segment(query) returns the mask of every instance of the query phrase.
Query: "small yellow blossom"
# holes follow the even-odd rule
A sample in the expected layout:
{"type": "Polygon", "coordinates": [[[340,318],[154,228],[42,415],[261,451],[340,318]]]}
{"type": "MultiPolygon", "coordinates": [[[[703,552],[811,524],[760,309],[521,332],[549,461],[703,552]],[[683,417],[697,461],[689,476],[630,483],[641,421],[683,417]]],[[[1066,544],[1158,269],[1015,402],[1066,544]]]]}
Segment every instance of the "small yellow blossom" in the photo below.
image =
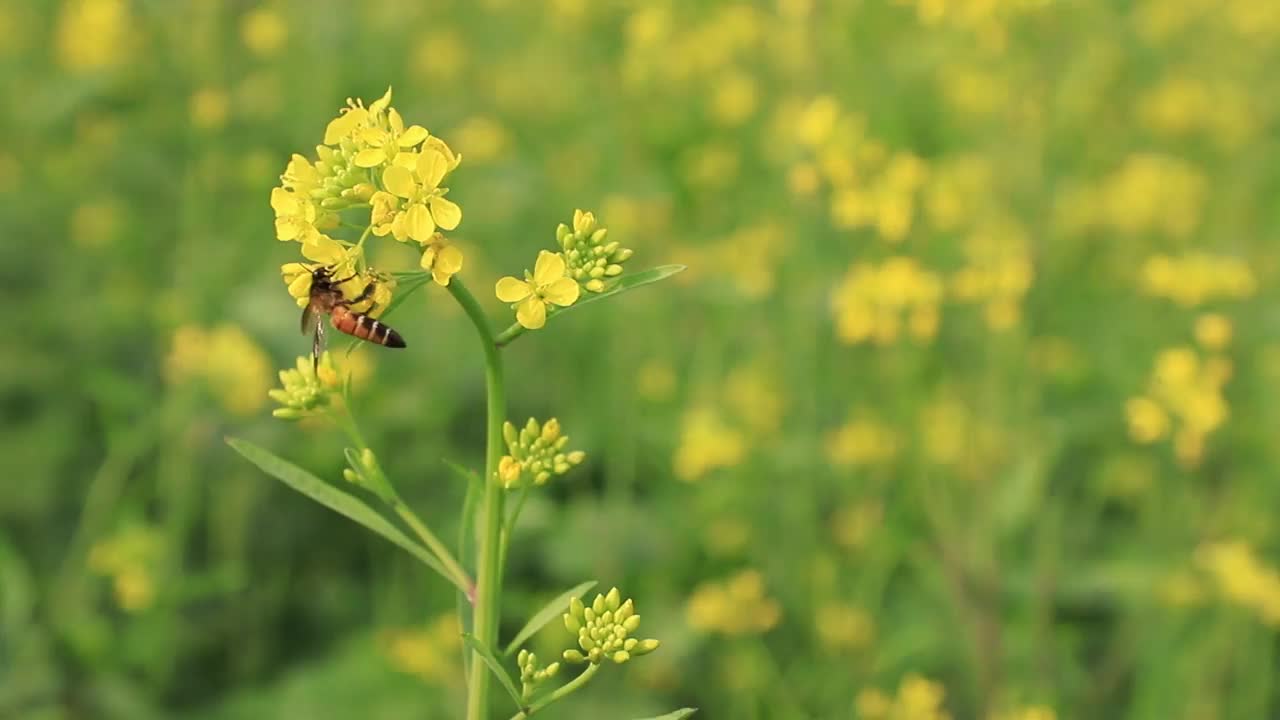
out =
{"type": "Polygon", "coordinates": [[[540,252],[532,275],[526,274],[526,280],[522,281],[512,276],[503,277],[496,283],[495,292],[498,299],[515,305],[518,323],[528,329],[539,329],[545,325],[548,308],[552,306],[568,307],[578,300],[580,289],[578,283],[565,275],[566,269],[564,258],[560,254],[545,251],[540,252]]]}
{"type": "Polygon", "coordinates": [[[433,240],[426,246],[420,261],[420,265],[423,269],[431,272],[434,281],[441,286],[447,286],[452,276],[461,271],[464,263],[464,256],[460,249],[446,241],[443,235],[436,233],[433,240]]]}
{"type": "Polygon", "coordinates": [[[88,558],[89,569],[95,573],[111,579],[113,594],[119,607],[128,612],[138,612],[153,606],[157,588],[155,574],[164,549],[159,532],[155,528],[144,525],[130,525],[95,543],[90,550],[88,558]]]}
{"type": "Polygon", "coordinates": [[[1194,332],[1197,342],[1207,350],[1220,351],[1230,344],[1233,332],[1233,328],[1231,320],[1225,316],[1215,313],[1210,313],[1199,316],[1195,323],[1194,332]]]}
{"type": "Polygon", "coordinates": [[[379,634],[380,645],[383,653],[392,666],[398,671],[416,676],[428,683],[444,686],[454,685],[456,679],[454,660],[462,639],[456,616],[450,612],[439,616],[425,627],[388,629],[379,634]]]}
{"type": "Polygon", "coordinates": [[[222,325],[208,329],[188,324],[179,328],[174,334],[170,350],[165,360],[165,377],[171,384],[203,383],[227,411],[249,417],[259,411],[264,404],[271,377],[271,363],[265,352],[239,327],[234,325],[222,325]]]}
{"type": "Polygon", "coordinates": [[[458,205],[443,196],[449,191],[440,185],[447,173],[457,166],[461,156],[452,157],[438,147],[427,144],[419,153],[399,152],[392,163],[382,172],[382,184],[396,201],[383,197],[374,205],[381,222],[376,220],[375,234],[384,235],[391,231],[397,240],[404,241],[409,238],[424,243],[429,242],[438,227],[447,230],[454,230],[461,221],[462,211],[458,205]]]}
{"type": "Polygon", "coordinates": [[[305,244],[314,242],[319,232],[315,226],[318,215],[317,209],[312,201],[301,193],[293,192],[282,187],[275,187],[271,194],[271,206],[276,215],[275,225],[278,239],[282,241],[297,240],[305,244]]]}

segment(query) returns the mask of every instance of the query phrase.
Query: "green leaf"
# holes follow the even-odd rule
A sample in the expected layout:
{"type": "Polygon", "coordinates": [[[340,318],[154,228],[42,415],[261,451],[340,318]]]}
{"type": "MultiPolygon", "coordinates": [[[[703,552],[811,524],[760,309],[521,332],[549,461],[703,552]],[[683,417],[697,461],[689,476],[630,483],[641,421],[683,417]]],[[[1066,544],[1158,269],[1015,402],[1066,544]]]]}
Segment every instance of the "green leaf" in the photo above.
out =
{"type": "Polygon", "coordinates": [[[598,582],[594,580],[584,582],[564,592],[548,603],[532,617],[518,633],[505,650],[506,655],[511,655],[526,641],[533,635],[558,616],[566,612],[571,599],[580,596],[595,586],[598,582]]]}
{"type": "Polygon", "coordinates": [[[229,446],[268,474],[280,480],[290,487],[326,507],[360,524],[405,550],[461,590],[466,591],[445,570],[433,554],[399,530],[386,519],[359,499],[325,482],[316,476],[254,444],[239,438],[225,438],[229,446]]]}
{"type": "MultiPolygon", "coordinates": [[[[568,307],[556,309],[549,317],[557,317],[565,313],[595,302],[650,284],[658,282],[681,272],[688,267],[684,265],[672,264],[660,266],[639,272],[621,276],[607,283],[605,291],[597,293],[584,292],[578,301],[568,307]]],[[[495,343],[501,347],[525,332],[525,329],[517,323],[507,328],[495,338],[495,343]]]]}
{"type": "Polygon", "coordinates": [[[635,273],[623,275],[606,284],[606,289],[598,293],[585,292],[579,300],[572,305],[558,310],[555,314],[558,315],[591,303],[610,297],[650,284],[655,283],[675,275],[687,269],[686,265],[672,264],[655,267],[635,273]]]}
{"type": "Polygon", "coordinates": [[[479,640],[469,633],[463,633],[463,638],[470,647],[478,653],[503,686],[511,696],[517,707],[523,709],[524,703],[512,679],[503,667],[499,659],[492,650],[484,646],[479,640]]]}
{"type": "Polygon", "coordinates": [[[683,708],[663,715],[642,719],[645,720],[681,720],[690,716],[697,712],[697,708],[683,708]]]}

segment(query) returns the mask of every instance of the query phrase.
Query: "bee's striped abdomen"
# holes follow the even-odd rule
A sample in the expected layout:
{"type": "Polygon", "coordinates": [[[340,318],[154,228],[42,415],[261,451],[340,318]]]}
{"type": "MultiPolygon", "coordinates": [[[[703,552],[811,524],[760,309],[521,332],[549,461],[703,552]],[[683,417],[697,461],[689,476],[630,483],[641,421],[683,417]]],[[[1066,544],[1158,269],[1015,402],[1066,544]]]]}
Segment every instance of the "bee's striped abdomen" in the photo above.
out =
{"type": "Polygon", "coordinates": [[[395,330],[373,318],[363,314],[352,312],[343,306],[338,306],[333,309],[332,318],[333,326],[341,332],[377,344],[393,348],[405,348],[405,342],[395,330]]]}

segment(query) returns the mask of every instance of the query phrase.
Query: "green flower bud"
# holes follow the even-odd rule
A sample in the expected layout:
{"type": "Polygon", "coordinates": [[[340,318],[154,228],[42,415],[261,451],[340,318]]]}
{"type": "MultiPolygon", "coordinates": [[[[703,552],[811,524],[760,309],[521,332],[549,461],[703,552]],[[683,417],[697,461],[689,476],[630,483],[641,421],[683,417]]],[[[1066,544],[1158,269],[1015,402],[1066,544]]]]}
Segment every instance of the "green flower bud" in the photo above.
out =
{"type": "Polygon", "coordinates": [[[567,662],[578,664],[585,663],[587,659],[581,652],[571,649],[569,650],[565,650],[562,655],[563,659],[567,662]]]}
{"type": "Polygon", "coordinates": [[[331,354],[326,351],[317,362],[308,357],[299,357],[294,368],[280,371],[279,376],[282,387],[268,391],[269,397],[284,407],[274,409],[273,415],[285,419],[296,419],[316,414],[326,409],[337,395],[341,385],[341,380],[333,365],[331,354]]]}
{"type": "Polygon", "coordinates": [[[518,432],[510,421],[503,424],[503,438],[507,446],[509,454],[503,457],[499,465],[498,478],[504,487],[510,489],[520,488],[531,482],[536,485],[542,485],[548,482],[553,475],[562,475],[581,462],[586,455],[580,451],[567,454],[562,452],[569,442],[569,437],[564,435],[558,419],[551,418],[542,423],[531,417],[518,432]]]}
{"type": "Polygon", "coordinates": [[[589,291],[598,293],[604,291],[604,284],[602,280],[598,279],[593,279],[583,285],[589,291]]]}
{"type": "Polygon", "coordinates": [[[589,606],[577,598],[573,598],[564,617],[566,628],[577,636],[578,650],[565,650],[564,657],[568,662],[583,657],[594,664],[607,659],[617,664],[625,663],[635,656],[650,652],[658,647],[658,640],[640,640],[629,636],[640,625],[640,616],[634,612],[634,603],[629,599],[623,600],[617,588],[613,588],[606,594],[597,594],[589,606]]]}

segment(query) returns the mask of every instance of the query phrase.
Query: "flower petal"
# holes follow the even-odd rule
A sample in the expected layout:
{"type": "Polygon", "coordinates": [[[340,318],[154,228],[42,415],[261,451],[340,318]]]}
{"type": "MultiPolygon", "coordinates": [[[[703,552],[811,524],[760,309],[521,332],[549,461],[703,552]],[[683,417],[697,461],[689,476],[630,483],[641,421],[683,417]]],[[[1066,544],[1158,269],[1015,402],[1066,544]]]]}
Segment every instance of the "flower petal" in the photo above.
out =
{"type": "Polygon", "coordinates": [[[327,265],[335,265],[346,259],[346,252],[342,245],[332,238],[322,234],[317,234],[313,242],[302,244],[301,253],[309,260],[327,265]]]}
{"type": "Polygon", "coordinates": [[[404,125],[403,120],[399,112],[393,108],[388,109],[388,120],[391,133],[395,136],[401,135],[404,131],[404,125]]]}
{"type": "Polygon", "coordinates": [[[563,307],[571,306],[579,297],[580,291],[578,283],[573,279],[566,277],[562,277],[541,289],[543,298],[547,301],[563,307]]]}
{"type": "Polygon", "coordinates": [[[514,277],[510,276],[502,277],[496,284],[495,289],[496,297],[503,302],[510,303],[521,302],[532,295],[532,289],[529,284],[514,277]]]}
{"type": "Polygon", "coordinates": [[[464,255],[458,247],[451,245],[447,245],[439,250],[438,255],[434,263],[435,267],[450,274],[456,274],[462,270],[464,261],[464,255]]]}
{"type": "Polygon", "coordinates": [[[376,116],[389,106],[392,98],[392,88],[389,86],[383,96],[370,105],[368,111],[376,116]]]}
{"type": "Polygon", "coordinates": [[[429,133],[424,127],[417,125],[413,125],[403,131],[400,135],[398,141],[399,148],[409,148],[417,145],[425,140],[429,137],[429,133]]]}
{"type": "Polygon", "coordinates": [[[309,297],[312,281],[312,274],[308,273],[299,275],[290,282],[288,286],[288,292],[292,297],[300,299],[309,297]]]}
{"type": "Polygon", "coordinates": [[[387,155],[385,150],[380,147],[368,147],[357,152],[352,162],[358,167],[365,168],[370,168],[378,166],[387,160],[387,155]]]}
{"type": "Polygon", "coordinates": [[[535,265],[533,276],[535,284],[541,286],[549,284],[564,276],[565,270],[565,263],[563,258],[560,254],[542,250],[539,255],[535,265]]]}
{"type": "Polygon", "coordinates": [[[388,191],[401,198],[411,198],[417,190],[417,186],[413,179],[411,172],[407,168],[394,163],[383,171],[382,179],[383,185],[388,191]]]}
{"type": "Polygon", "coordinates": [[[518,323],[528,329],[535,330],[544,326],[546,319],[546,307],[544,303],[535,297],[529,297],[518,305],[516,314],[518,323]]]}
{"type": "Polygon", "coordinates": [[[428,201],[432,215],[437,225],[445,230],[454,230],[460,222],[462,217],[462,211],[458,205],[443,197],[435,196],[428,201]]]}
{"type": "Polygon", "coordinates": [[[448,160],[437,150],[430,147],[424,149],[418,157],[417,168],[418,176],[426,187],[433,189],[438,187],[448,169],[448,160]]]}
{"type": "Polygon", "coordinates": [[[409,206],[405,213],[405,228],[409,237],[419,242],[428,242],[435,231],[435,224],[426,206],[420,203],[416,203],[409,206]]]}

